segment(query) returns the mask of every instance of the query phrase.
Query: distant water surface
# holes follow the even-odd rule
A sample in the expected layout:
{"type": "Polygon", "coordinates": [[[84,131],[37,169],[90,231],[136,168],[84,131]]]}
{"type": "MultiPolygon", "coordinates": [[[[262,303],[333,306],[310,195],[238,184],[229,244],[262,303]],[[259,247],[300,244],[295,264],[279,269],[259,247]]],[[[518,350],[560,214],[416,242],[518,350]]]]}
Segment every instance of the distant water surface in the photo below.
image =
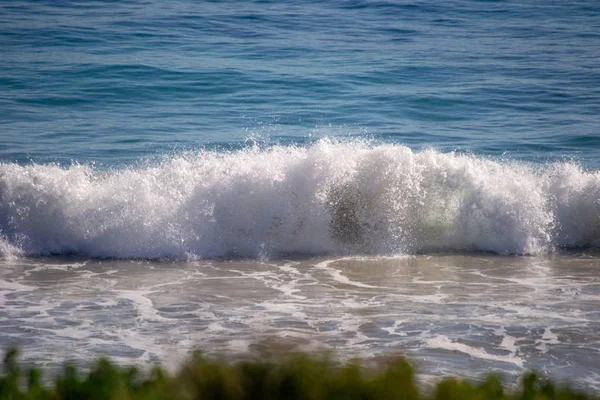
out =
{"type": "Polygon", "coordinates": [[[303,2],[233,1],[227,2],[168,1],[95,1],[0,1],[0,159],[4,162],[94,162],[109,166],[129,164],[143,158],[203,147],[240,148],[249,136],[267,142],[306,144],[318,136],[367,137],[377,142],[404,143],[416,149],[429,146],[495,156],[508,153],[511,157],[542,162],[574,158],[589,168],[598,168],[600,92],[600,7],[595,0],[568,1],[484,1],[454,0],[441,2],[333,1],[303,2]]]}

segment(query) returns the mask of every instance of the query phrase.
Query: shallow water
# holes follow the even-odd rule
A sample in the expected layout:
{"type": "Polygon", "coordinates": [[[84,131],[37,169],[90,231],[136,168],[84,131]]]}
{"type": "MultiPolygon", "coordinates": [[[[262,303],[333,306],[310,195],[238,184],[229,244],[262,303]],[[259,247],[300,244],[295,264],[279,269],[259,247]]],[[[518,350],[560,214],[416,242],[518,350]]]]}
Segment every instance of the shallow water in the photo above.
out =
{"type": "Polygon", "coordinates": [[[380,258],[315,258],[269,261],[195,261],[183,262],[87,260],[44,258],[2,261],[1,276],[3,310],[0,330],[1,346],[20,345],[27,361],[56,366],[66,360],[85,361],[104,353],[124,363],[153,363],[161,361],[173,366],[194,349],[236,357],[275,348],[301,350],[328,349],[343,360],[355,357],[369,358],[397,352],[408,355],[423,376],[455,375],[475,377],[490,371],[500,371],[512,382],[523,369],[531,369],[590,388],[600,388],[600,283],[598,258],[582,253],[541,257],[510,257],[483,255],[432,255],[380,258]]]}

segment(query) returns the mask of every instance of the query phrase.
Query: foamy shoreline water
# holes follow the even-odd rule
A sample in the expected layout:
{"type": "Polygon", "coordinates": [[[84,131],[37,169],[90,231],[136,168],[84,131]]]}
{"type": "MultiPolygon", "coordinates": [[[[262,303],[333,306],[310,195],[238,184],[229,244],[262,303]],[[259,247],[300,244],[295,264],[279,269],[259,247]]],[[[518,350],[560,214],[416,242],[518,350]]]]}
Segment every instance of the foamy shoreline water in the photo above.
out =
{"type": "Polygon", "coordinates": [[[476,377],[495,370],[512,381],[527,368],[558,379],[567,379],[582,387],[599,389],[598,370],[600,320],[597,305],[600,300],[599,257],[586,253],[542,257],[472,255],[330,258],[313,258],[261,261],[203,261],[95,260],[59,258],[0,260],[0,300],[5,307],[0,323],[0,347],[21,346],[27,361],[57,367],[67,360],[83,363],[105,354],[123,364],[151,364],[159,362],[175,367],[195,349],[236,358],[274,347],[305,351],[331,351],[341,359],[366,358],[402,353],[415,362],[420,373],[432,377],[452,375],[476,377]]]}

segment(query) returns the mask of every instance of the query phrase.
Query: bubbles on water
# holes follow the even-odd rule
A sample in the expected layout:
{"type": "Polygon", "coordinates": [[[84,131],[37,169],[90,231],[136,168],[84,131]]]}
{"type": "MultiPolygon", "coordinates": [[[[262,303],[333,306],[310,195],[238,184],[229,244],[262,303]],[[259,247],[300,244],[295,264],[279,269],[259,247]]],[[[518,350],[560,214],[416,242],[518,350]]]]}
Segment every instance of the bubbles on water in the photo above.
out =
{"type": "Polygon", "coordinates": [[[390,254],[441,251],[480,251],[507,254],[536,254],[552,251],[555,246],[598,246],[600,239],[600,172],[584,172],[578,165],[568,163],[539,166],[427,150],[415,152],[402,145],[376,145],[365,142],[339,142],[323,139],[308,147],[274,146],[262,149],[259,145],[229,153],[204,152],[175,155],[156,165],[102,172],[84,164],[63,168],[56,165],[30,165],[0,164],[0,252],[4,257],[21,253],[28,255],[72,253],[95,257],[139,258],[238,257],[275,257],[282,254],[390,254]]]}

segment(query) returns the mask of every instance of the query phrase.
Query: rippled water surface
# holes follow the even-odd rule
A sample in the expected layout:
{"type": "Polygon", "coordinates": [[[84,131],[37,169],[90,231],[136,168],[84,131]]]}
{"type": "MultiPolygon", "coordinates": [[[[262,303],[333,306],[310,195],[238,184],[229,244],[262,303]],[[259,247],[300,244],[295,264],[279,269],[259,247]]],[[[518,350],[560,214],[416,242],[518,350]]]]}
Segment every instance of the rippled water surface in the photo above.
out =
{"type": "Polygon", "coordinates": [[[138,158],[205,146],[240,147],[250,135],[262,140],[301,144],[321,136],[367,136],[380,141],[405,143],[416,148],[427,146],[493,155],[508,153],[513,157],[543,161],[575,157],[590,167],[598,168],[600,93],[600,8],[595,0],[564,1],[477,1],[413,2],[361,1],[275,2],[235,1],[224,3],[182,0],[167,2],[141,1],[100,2],[0,1],[0,124],[0,159],[5,162],[94,161],[110,165],[135,162],[138,158]]]}
{"type": "Polygon", "coordinates": [[[104,353],[125,363],[177,363],[195,348],[237,356],[275,345],[308,350],[325,347],[344,359],[402,352],[415,361],[424,377],[451,374],[473,377],[497,369],[514,381],[521,370],[530,368],[600,390],[599,303],[600,185],[600,7],[595,0],[567,1],[284,1],[0,1],[0,346],[21,345],[28,360],[55,367],[70,357],[83,362],[104,353]]]}
{"type": "Polygon", "coordinates": [[[21,344],[29,361],[58,363],[65,359],[86,360],[99,354],[108,354],[125,363],[176,362],[196,347],[213,354],[256,354],[274,346],[297,350],[327,349],[343,359],[359,356],[367,358],[394,352],[407,354],[425,376],[454,375],[477,377],[488,371],[500,371],[511,382],[525,369],[533,369],[590,388],[600,388],[597,357],[600,352],[600,279],[597,275],[600,262],[586,253],[543,258],[484,256],[431,256],[215,262],[86,261],[49,259],[3,261],[0,292],[6,308],[3,312],[1,345],[21,344]]]}

